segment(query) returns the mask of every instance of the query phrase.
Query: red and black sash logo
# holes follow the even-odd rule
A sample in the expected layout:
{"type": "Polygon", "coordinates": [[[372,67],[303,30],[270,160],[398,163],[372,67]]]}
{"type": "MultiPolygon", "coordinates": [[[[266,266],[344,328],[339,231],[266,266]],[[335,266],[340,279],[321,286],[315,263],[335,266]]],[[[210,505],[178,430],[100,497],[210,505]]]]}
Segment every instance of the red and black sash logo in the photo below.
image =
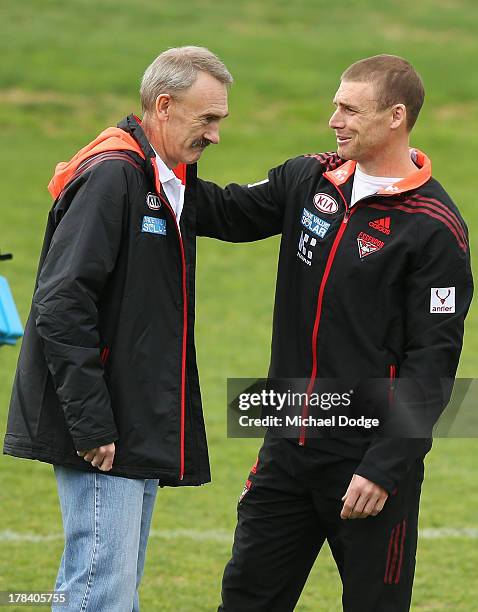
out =
{"type": "Polygon", "coordinates": [[[361,259],[378,251],[384,246],[384,242],[364,232],[360,232],[357,237],[357,239],[359,254],[361,259]]]}

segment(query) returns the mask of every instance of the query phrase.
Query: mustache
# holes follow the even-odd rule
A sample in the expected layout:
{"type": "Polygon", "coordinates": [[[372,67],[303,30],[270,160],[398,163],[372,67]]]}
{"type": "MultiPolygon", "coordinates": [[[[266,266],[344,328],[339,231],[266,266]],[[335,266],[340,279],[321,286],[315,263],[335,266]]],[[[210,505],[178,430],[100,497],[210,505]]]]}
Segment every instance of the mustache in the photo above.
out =
{"type": "Polygon", "coordinates": [[[191,147],[194,148],[205,148],[211,144],[211,143],[212,142],[207,139],[200,139],[192,142],[191,147]]]}

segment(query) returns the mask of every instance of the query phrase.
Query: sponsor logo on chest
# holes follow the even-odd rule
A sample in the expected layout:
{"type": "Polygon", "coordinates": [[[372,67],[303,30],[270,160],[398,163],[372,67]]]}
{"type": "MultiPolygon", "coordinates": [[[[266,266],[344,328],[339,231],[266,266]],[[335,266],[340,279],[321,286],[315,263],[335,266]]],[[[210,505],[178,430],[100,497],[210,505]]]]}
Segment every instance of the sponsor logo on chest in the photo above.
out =
{"type": "Polygon", "coordinates": [[[379,231],[387,235],[391,235],[391,224],[390,217],[386,217],[378,219],[369,222],[370,227],[379,231]]]}
{"type": "Polygon", "coordinates": [[[333,214],[337,212],[339,207],[337,202],[334,198],[327,194],[323,193],[317,193],[313,199],[315,208],[323,213],[328,214],[333,214]]]}
{"type": "Polygon", "coordinates": [[[145,215],[142,221],[141,232],[162,235],[166,235],[166,221],[165,219],[148,216],[145,215]]]}
{"type": "Polygon", "coordinates": [[[307,265],[310,266],[312,262],[313,254],[313,250],[317,243],[317,239],[311,236],[303,230],[300,235],[297,256],[302,261],[307,265]]]}
{"type": "Polygon", "coordinates": [[[147,195],[146,199],[146,203],[148,207],[152,210],[156,210],[160,209],[161,205],[161,201],[159,197],[155,194],[150,192],[147,195]]]}
{"type": "Polygon", "coordinates": [[[320,238],[324,238],[326,234],[330,227],[330,223],[327,222],[311,212],[304,208],[302,213],[301,222],[304,227],[313,233],[320,238]]]}

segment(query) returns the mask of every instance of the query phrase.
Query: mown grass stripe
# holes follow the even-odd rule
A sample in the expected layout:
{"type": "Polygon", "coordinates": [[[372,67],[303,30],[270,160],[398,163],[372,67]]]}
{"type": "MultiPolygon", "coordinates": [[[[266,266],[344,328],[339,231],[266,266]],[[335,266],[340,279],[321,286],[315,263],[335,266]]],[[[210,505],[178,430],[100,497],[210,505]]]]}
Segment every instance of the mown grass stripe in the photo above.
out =
{"type": "MultiPolygon", "coordinates": [[[[207,530],[203,531],[186,529],[177,529],[175,530],[151,530],[150,537],[169,540],[182,539],[190,539],[196,541],[202,541],[232,543],[232,532],[227,532],[223,530],[207,530]]],[[[445,527],[441,528],[426,528],[419,531],[419,539],[478,539],[478,528],[472,527],[463,527],[459,528],[451,527],[445,527]]],[[[47,534],[36,534],[29,532],[18,532],[11,530],[5,530],[0,532],[0,542],[27,542],[31,543],[62,540],[64,535],[60,532],[47,534]]]]}

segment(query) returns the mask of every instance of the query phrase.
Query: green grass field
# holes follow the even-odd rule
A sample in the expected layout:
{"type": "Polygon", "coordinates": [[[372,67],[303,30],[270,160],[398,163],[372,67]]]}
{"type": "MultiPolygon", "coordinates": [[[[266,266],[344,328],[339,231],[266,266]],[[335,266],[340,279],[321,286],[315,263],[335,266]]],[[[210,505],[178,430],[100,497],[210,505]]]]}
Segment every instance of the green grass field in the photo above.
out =
{"type": "MultiPolygon", "coordinates": [[[[223,125],[221,146],[208,149],[201,162],[200,175],[218,182],[261,180],[268,168],[300,153],[330,150],[335,143],[327,124],[340,73],[355,59],[383,52],[405,55],[424,77],[428,98],[411,142],[431,155],[435,174],[455,199],[469,224],[472,250],[477,251],[476,160],[478,153],[478,80],[476,73],[478,5],[474,0],[383,0],[351,0],[333,5],[322,0],[185,0],[181,2],[90,0],[25,0],[0,3],[0,120],[1,199],[0,204],[0,250],[14,252],[14,261],[1,264],[0,273],[8,276],[24,321],[28,312],[40,246],[50,200],[46,187],[56,162],[68,158],[107,125],[112,125],[131,111],[139,112],[137,89],[142,71],[163,48],[185,44],[210,46],[224,60],[236,79],[230,98],[231,115],[223,125]]],[[[212,611],[218,604],[222,571],[229,557],[237,499],[261,441],[226,439],[226,377],[258,377],[267,373],[278,240],[273,239],[250,245],[229,245],[200,239],[198,255],[197,344],[214,484],[196,489],[159,491],[141,596],[144,611],[212,611]]],[[[413,611],[445,610],[471,612],[477,609],[478,588],[476,439],[439,440],[428,458],[421,513],[421,529],[471,528],[473,537],[445,536],[421,539],[413,604],[413,611]]],[[[62,546],[60,517],[52,471],[48,465],[2,457],[0,461],[0,590],[51,590],[62,546]]],[[[310,577],[297,610],[331,612],[340,610],[340,584],[328,551],[324,550],[310,577]]],[[[475,306],[469,315],[460,376],[474,377],[478,369],[478,313],[475,306]]],[[[0,424],[3,431],[18,348],[0,348],[0,424]]]]}

